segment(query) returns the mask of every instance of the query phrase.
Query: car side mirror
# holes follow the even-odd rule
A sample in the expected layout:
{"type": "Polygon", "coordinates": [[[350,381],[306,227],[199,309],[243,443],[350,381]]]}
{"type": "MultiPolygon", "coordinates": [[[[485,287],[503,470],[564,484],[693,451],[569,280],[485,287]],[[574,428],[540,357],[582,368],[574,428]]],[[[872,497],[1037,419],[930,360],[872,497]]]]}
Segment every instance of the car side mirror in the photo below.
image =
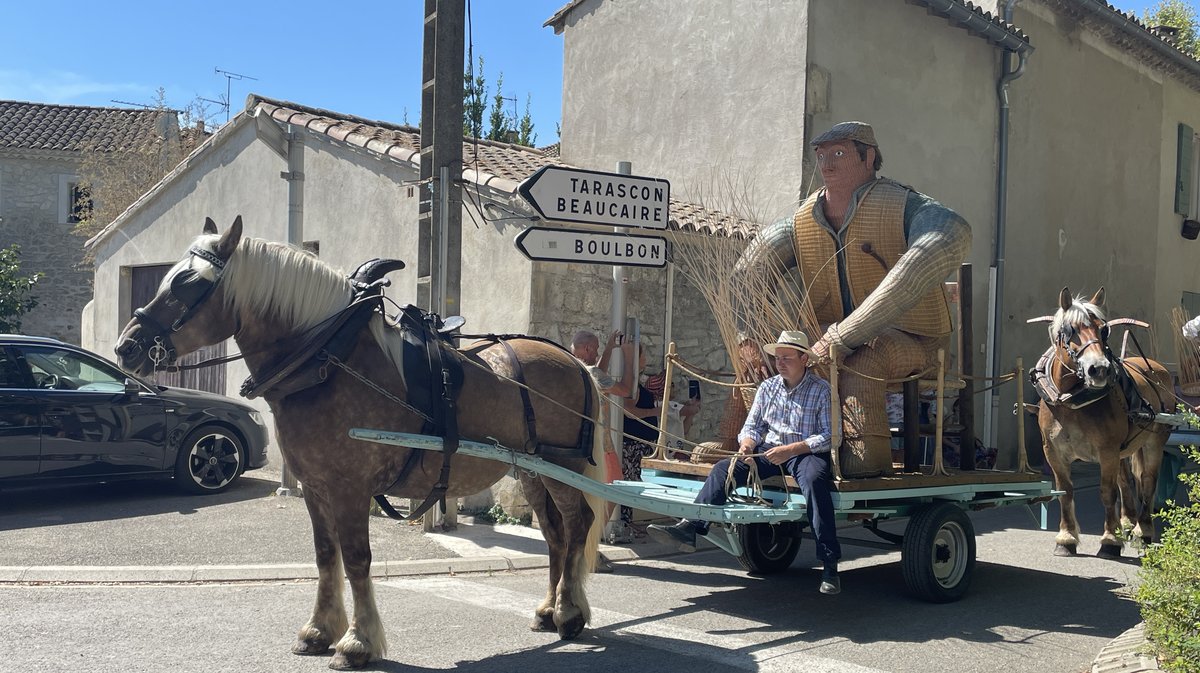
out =
{"type": "Polygon", "coordinates": [[[135,381],[127,377],[124,382],[124,394],[130,398],[137,397],[141,391],[141,386],[135,381]]]}

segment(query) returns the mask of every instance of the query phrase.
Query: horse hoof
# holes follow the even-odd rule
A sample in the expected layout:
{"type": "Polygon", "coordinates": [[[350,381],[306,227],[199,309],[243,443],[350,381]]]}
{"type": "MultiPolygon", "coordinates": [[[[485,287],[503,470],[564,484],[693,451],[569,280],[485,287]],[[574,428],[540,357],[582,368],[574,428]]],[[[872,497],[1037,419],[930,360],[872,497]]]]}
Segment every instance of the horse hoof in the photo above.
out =
{"type": "Polygon", "coordinates": [[[329,664],[329,668],[335,670],[354,670],[361,669],[367,666],[370,661],[370,657],[368,653],[354,653],[336,652],[329,664]]]}
{"type": "Polygon", "coordinates": [[[302,640],[298,640],[293,644],[291,652],[294,654],[305,656],[323,655],[330,649],[330,643],[309,639],[302,640]]]}
{"type": "Polygon", "coordinates": [[[1077,547],[1073,545],[1056,544],[1053,555],[1063,557],[1075,556],[1077,552],[1077,547]]]}
{"type": "Polygon", "coordinates": [[[1101,544],[1097,557],[1107,559],[1119,559],[1121,556],[1122,547],[1118,544],[1101,544]]]}
{"type": "Polygon", "coordinates": [[[553,620],[553,613],[549,612],[545,614],[536,614],[530,626],[530,630],[537,632],[554,632],[558,630],[553,620]]]}
{"type": "Polygon", "coordinates": [[[560,640],[572,640],[581,634],[584,629],[586,622],[582,615],[578,616],[568,620],[559,626],[558,631],[560,640]]]}

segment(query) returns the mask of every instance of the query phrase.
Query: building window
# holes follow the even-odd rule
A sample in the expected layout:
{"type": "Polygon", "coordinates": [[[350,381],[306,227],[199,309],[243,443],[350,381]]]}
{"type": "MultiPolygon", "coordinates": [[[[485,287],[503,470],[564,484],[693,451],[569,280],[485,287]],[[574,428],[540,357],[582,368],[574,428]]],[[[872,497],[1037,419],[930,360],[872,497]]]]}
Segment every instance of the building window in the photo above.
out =
{"type": "Polygon", "coordinates": [[[1195,317],[1200,316],[1200,293],[1186,291],[1182,291],[1181,305],[1189,317],[1195,317]]]}
{"type": "Polygon", "coordinates": [[[59,175],[59,222],[74,224],[79,222],[88,216],[92,208],[92,201],[89,191],[80,185],[78,177],[69,175],[59,175]]]}

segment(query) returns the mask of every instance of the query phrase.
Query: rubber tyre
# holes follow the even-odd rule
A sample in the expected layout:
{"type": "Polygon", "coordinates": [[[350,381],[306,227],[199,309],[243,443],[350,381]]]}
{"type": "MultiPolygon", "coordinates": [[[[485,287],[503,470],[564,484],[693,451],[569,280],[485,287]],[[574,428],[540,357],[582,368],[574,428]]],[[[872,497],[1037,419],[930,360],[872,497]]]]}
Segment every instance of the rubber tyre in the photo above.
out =
{"type": "Polygon", "coordinates": [[[182,490],[195,494],[213,494],[225,491],[244,470],[246,452],[241,442],[229,429],[212,425],[200,427],[189,434],[180,448],[175,467],[174,479],[182,490]]]}
{"type": "Polygon", "coordinates": [[[903,575],[908,591],[917,598],[931,603],[948,603],[961,599],[969,588],[976,561],[976,541],[972,522],[963,510],[951,503],[926,505],[910,518],[905,533],[902,548],[902,565],[903,575]]]}
{"type": "Polygon", "coordinates": [[[750,573],[761,574],[776,574],[787,570],[795,559],[801,546],[800,529],[792,524],[784,523],[775,525],[761,523],[736,525],[735,530],[742,549],[742,554],[737,558],[742,567],[750,573]]]}

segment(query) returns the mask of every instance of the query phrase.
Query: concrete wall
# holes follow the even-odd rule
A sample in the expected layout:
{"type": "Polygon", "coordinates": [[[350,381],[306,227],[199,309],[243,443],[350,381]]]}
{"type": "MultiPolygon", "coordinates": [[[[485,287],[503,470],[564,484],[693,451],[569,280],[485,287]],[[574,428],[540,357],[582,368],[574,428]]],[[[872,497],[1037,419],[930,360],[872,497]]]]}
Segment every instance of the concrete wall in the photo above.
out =
{"type": "Polygon", "coordinates": [[[16,243],[20,248],[21,275],[26,276],[39,272],[45,274],[31,294],[39,301],[38,307],[22,317],[22,333],[54,337],[70,343],[81,343],[80,313],[92,294],[90,270],[84,261],[83,239],[71,233],[75,225],[63,220],[60,207],[64,178],[76,176],[79,161],[65,156],[57,157],[52,153],[0,152],[0,250],[16,243]]]}
{"type": "Polygon", "coordinates": [[[709,0],[620,2],[589,0],[571,11],[564,32],[562,159],[572,165],[612,172],[618,160],[632,161],[634,174],[667,178],[674,197],[702,204],[727,196],[730,189],[746,196],[758,216],[767,221],[789,213],[795,205],[801,182],[808,0],[790,2],[709,0]]]}
{"type": "MultiPolygon", "coordinates": [[[[1180,304],[1182,292],[1200,293],[1200,265],[1196,261],[1200,251],[1200,241],[1184,239],[1180,234],[1183,215],[1174,213],[1174,181],[1176,174],[1177,149],[1175,140],[1179,123],[1184,123],[1196,130],[1200,130],[1200,93],[1169,79],[1163,82],[1163,110],[1158,170],[1161,176],[1157,198],[1159,213],[1156,224],[1157,232],[1154,308],[1153,317],[1156,330],[1158,354],[1165,361],[1178,362],[1179,354],[1175,351],[1170,319],[1171,310],[1180,304]]],[[[1200,195],[1200,190],[1192,190],[1193,210],[1200,195]]]]}
{"type": "MultiPolygon", "coordinates": [[[[1149,319],[1162,334],[1165,324],[1155,309],[1156,284],[1175,284],[1153,271],[1162,247],[1179,244],[1178,233],[1160,243],[1161,213],[1172,209],[1165,185],[1173,183],[1173,172],[1163,173],[1165,143],[1174,144],[1164,136],[1163,82],[1159,75],[1069,20],[1055,14],[1038,2],[1020,3],[1015,18],[1037,46],[1025,74],[1012,85],[1012,129],[1005,293],[1000,330],[1004,337],[1002,356],[1006,362],[1022,354],[1028,366],[1049,346],[1045,325],[1025,325],[1026,318],[1055,312],[1061,287],[1089,296],[1100,286],[1105,286],[1111,315],[1149,319]]],[[[1137,335],[1145,346],[1151,341],[1145,333],[1137,335]]],[[[1008,410],[1008,396],[1000,408],[1008,410]]]]}

